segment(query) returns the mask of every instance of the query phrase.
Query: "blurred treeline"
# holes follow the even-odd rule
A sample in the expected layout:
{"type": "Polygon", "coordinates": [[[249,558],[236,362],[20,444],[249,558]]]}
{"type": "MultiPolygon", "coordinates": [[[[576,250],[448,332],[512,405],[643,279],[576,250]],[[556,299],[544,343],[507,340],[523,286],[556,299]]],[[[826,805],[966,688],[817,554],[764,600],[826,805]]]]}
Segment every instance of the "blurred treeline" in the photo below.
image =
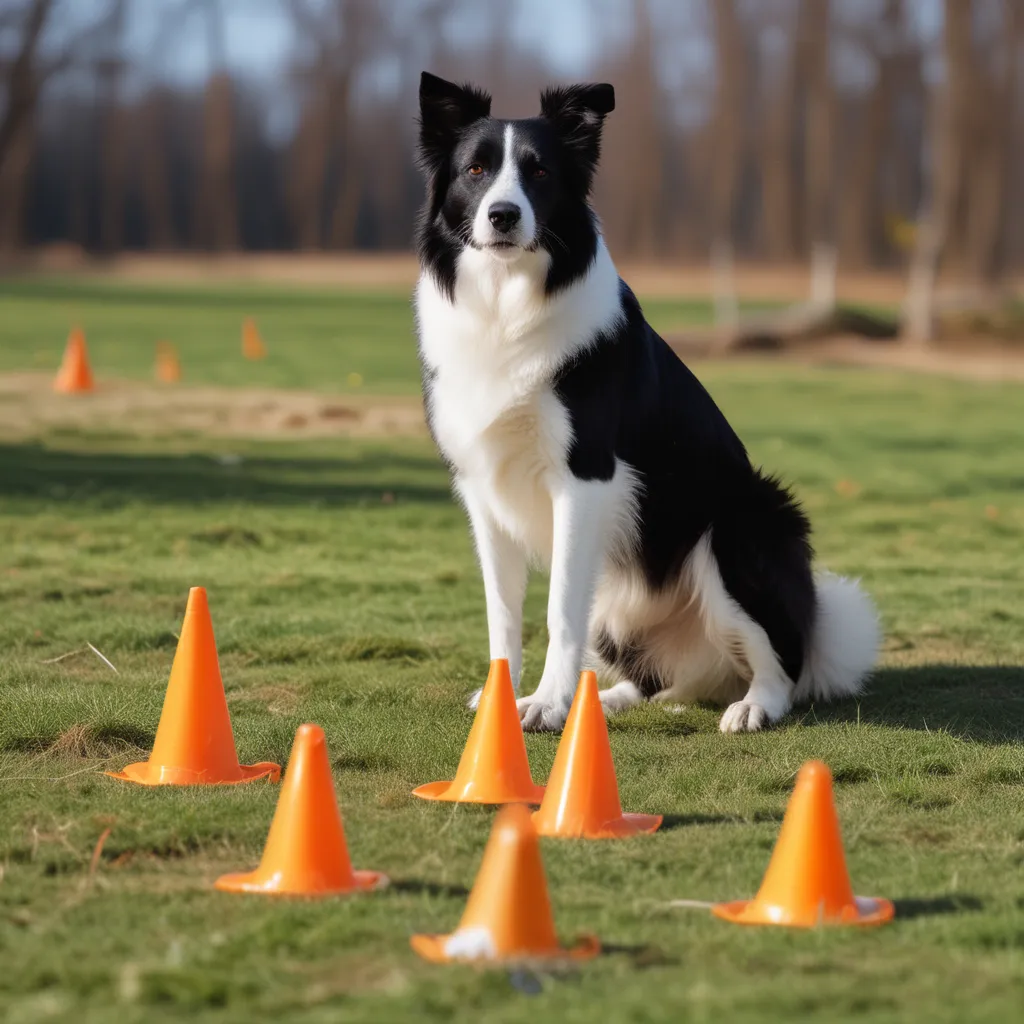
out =
{"type": "MultiPolygon", "coordinates": [[[[407,247],[422,188],[413,161],[416,85],[420,69],[482,84],[494,94],[497,115],[534,113],[539,88],[567,75],[522,34],[520,0],[0,0],[0,250],[65,240],[89,250],[392,249],[407,247]],[[255,12],[278,19],[290,46],[281,67],[240,66],[225,56],[243,18],[255,12]],[[181,44],[187,29],[209,70],[192,81],[161,73],[159,56],[181,44]],[[137,22],[142,6],[151,30],[141,42],[137,22]]],[[[622,256],[701,259],[718,250],[752,261],[797,262],[825,246],[847,267],[899,265],[926,233],[946,264],[987,282],[1024,263],[1023,0],[575,0],[586,5],[597,46],[581,77],[614,82],[619,103],[608,124],[597,204],[613,249],[622,256]]]]}

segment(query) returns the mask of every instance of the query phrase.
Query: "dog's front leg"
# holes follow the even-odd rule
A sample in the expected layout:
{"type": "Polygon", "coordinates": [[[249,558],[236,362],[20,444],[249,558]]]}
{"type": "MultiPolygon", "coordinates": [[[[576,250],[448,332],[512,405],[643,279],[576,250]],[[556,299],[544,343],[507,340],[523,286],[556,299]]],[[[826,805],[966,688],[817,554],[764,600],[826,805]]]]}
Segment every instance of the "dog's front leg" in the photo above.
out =
{"type": "MultiPolygon", "coordinates": [[[[484,584],[491,661],[502,657],[508,660],[513,683],[518,693],[522,664],[522,611],[527,581],[527,564],[525,555],[510,537],[496,524],[483,503],[464,484],[456,484],[469,515],[484,584]]],[[[470,698],[469,707],[477,707],[480,694],[479,689],[470,698]]]]}
{"type": "Polygon", "coordinates": [[[556,486],[553,495],[553,542],[547,619],[549,642],[541,681],[533,694],[518,701],[521,719],[526,730],[559,730],[563,726],[572,702],[588,638],[589,619],[596,581],[603,564],[614,503],[614,488],[611,482],[583,481],[572,478],[556,486]]]}

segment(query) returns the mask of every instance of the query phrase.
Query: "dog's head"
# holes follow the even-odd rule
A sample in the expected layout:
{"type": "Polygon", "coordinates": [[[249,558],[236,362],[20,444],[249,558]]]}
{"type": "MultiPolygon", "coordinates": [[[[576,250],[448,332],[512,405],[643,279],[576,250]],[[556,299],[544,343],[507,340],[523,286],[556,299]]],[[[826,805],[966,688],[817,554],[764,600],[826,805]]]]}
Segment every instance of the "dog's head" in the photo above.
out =
{"type": "Polygon", "coordinates": [[[502,262],[513,263],[527,253],[543,250],[551,257],[546,278],[549,293],[581,275],[592,260],[596,244],[596,229],[588,198],[599,155],[603,117],[614,108],[614,91],[611,85],[579,85],[547,90],[541,96],[541,116],[520,120],[500,120],[490,117],[491,97],[474,87],[456,85],[424,72],[420,83],[420,161],[427,177],[427,198],[419,227],[420,255],[451,294],[457,253],[468,246],[502,262]]]}

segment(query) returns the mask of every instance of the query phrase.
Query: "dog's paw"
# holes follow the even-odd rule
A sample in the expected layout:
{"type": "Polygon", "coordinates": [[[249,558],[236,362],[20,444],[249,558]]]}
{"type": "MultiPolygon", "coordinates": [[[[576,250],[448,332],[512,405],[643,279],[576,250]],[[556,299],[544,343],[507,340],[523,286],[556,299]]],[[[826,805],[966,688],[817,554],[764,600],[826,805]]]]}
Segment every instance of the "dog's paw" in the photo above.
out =
{"type": "Polygon", "coordinates": [[[720,730],[725,733],[755,732],[767,727],[770,723],[768,712],[760,705],[743,701],[739,701],[730,705],[722,716],[720,723],[720,730]]]}
{"type": "Polygon", "coordinates": [[[536,699],[536,694],[517,700],[517,706],[521,723],[524,731],[540,732],[549,731],[556,732],[561,730],[565,723],[569,708],[546,702],[542,699],[536,699]]]}
{"type": "Polygon", "coordinates": [[[467,700],[467,705],[470,710],[476,711],[478,707],[483,690],[482,687],[473,693],[467,700]]]}
{"type": "Polygon", "coordinates": [[[600,691],[599,695],[602,707],[606,716],[618,713],[641,703],[643,699],[641,692],[632,682],[624,680],[609,688],[600,691]]]}

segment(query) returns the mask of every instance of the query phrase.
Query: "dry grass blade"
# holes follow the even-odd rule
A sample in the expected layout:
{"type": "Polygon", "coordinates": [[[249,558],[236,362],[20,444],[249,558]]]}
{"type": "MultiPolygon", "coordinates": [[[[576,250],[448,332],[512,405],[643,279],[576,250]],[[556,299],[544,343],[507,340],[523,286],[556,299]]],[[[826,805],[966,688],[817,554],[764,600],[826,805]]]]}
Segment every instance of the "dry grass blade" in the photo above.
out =
{"type": "Polygon", "coordinates": [[[115,674],[119,674],[119,672],[109,659],[93,645],[87,642],[88,648],[92,650],[115,674]]]}
{"type": "Polygon", "coordinates": [[[95,876],[105,843],[111,833],[111,828],[107,827],[100,835],[95,845],[90,862],[88,876],[90,880],[95,876]]]}
{"type": "Polygon", "coordinates": [[[53,664],[58,663],[64,660],[86,652],[90,648],[84,647],[49,659],[45,659],[39,663],[44,664],[53,664]]]}

